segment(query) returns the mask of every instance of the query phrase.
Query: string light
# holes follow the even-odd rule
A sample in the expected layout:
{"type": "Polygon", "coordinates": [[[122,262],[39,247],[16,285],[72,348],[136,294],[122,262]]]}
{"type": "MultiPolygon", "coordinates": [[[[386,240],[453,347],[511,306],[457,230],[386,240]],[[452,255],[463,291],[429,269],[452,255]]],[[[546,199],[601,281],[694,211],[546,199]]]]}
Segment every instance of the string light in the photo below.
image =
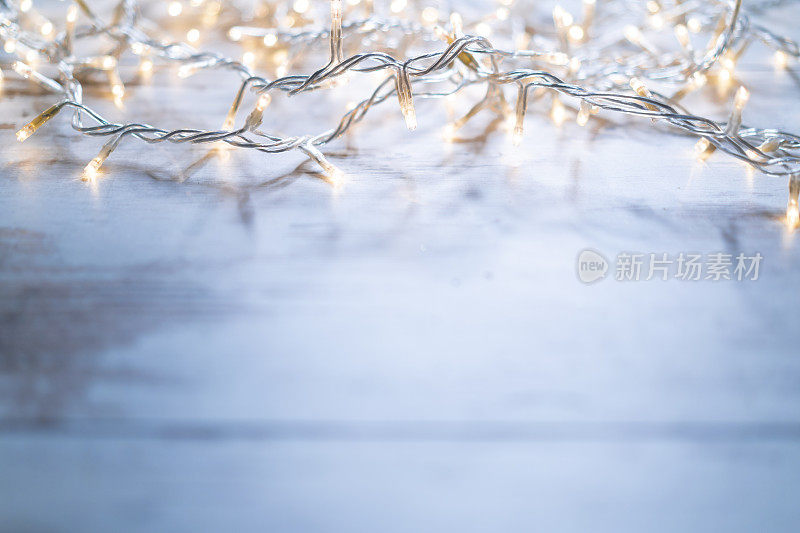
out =
{"type": "Polygon", "coordinates": [[[98,175],[99,170],[102,165],[116,147],[122,137],[114,137],[106,143],[96,157],[91,160],[84,169],[82,176],[82,180],[94,182],[98,175]]]}
{"type": "Polygon", "coordinates": [[[27,139],[43,125],[60,111],[64,104],[60,103],[50,107],[38,115],[16,133],[16,137],[19,142],[23,142],[27,139]]]}
{"type": "Polygon", "coordinates": [[[31,0],[0,4],[0,38],[5,52],[14,56],[13,71],[57,96],[59,102],[19,130],[17,137],[23,142],[66,104],[73,109],[72,127],[82,134],[112,138],[83,172],[91,180],[117,144],[128,137],[154,143],[209,143],[271,154],[298,150],[320,165],[330,182],[341,183],[344,174],[327,160],[319,149],[341,137],[377,105],[396,101],[408,130],[416,130],[420,101],[459,95],[459,103],[465,103],[482,86],[484,96],[469,103],[467,113],[455,120],[449,119],[442,134],[449,142],[478,112],[491,113],[512,124],[514,145],[523,142],[525,116],[530,112],[548,112],[554,123],[561,126],[571,115],[581,127],[602,109],[615,116],[644,116],[698,139],[697,154],[703,160],[716,150],[731,155],[770,175],[793,176],[800,174],[800,137],[791,133],[742,125],[742,112],[751,94],[739,85],[727,122],[696,115],[676,103],[686,93],[709,84],[727,98],[738,83],[735,76],[736,60],[748,44],[758,42],[772,48],[774,67],[783,69],[800,54],[796,44],[761,25],[748,22],[753,13],[769,11],[771,0],[753,0],[745,11],[741,2],[680,2],[676,0],[651,0],[636,7],[621,0],[603,2],[604,17],[596,17],[596,0],[583,0],[578,18],[558,4],[549,23],[526,3],[501,0],[483,16],[463,16],[412,0],[385,0],[392,18],[381,17],[381,6],[358,0],[294,0],[288,5],[262,0],[249,9],[225,0],[168,1],[156,20],[148,20],[136,0],[121,0],[107,19],[95,14],[83,0],[64,5],[64,15],[51,22],[34,12],[31,0]],[[185,127],[170,131],[136,121],[114,123],[83,102],[82,84],[102,83],[101,76],[78,76],[86,68],[106,72],[110,95],[120,108],[127,92],[119,70],[131,54],[137,57],[141,77],[172,69],[183,79],[200,71],[224,68],[236,72],[242,78],[221,128],[206,130],[185,127]],[[292,135],[260,131],[273,94],[295,95],[294,104],[270,112],[294,113],[304,108],[303,93],[339,89],[351,75],[364,83],[375,80],[374,90],[363,100],[348,106],[338,122],[322,132],[292,135]],[[197,50],[201,35],[206,43],[229,39],[222,50],[238,47],[239,60],[212,50],[197,50]],[[248,93],[255,93],[258,101],[238,130],[236,116],[248,93]],[[116,43],[111,54],[74,54],[74,41],[82,40],[80,50],[100,49],[110,36],[116,43]],[[186,42],[171,42],[161,38],[168,29],[186,42]],[[66,20],[64,32],[57,28],[59,20],[66,20]],[[79,15],[86,24],[76,30],[79,15]]]}
{"type": "Polygon", "coordinates": [[[798,205],[798,198],[800,195],[800,174],[792,174],[790,178],[789,193],[789,199],[787,207],[787,211],[786,220],[790,230],[796,229],[800,224],[800,211],[798,205]]]}

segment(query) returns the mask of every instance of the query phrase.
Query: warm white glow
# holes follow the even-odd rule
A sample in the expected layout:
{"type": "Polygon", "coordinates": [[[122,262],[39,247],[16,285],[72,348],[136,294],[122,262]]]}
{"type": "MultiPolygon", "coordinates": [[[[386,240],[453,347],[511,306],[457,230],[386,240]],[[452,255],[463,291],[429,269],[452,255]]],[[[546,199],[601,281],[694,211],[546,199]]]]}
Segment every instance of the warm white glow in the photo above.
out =
{"type": "Polygon", "coordinates": [[[139,69],[142,74],[148,74],[152,73],[153,69],[153,61],[147,58],[143,58],[140,62],[139,69]]]}
{"type": "Polygon", "coordinates": [[[552,105],[551,111],[550,115],[554,123],[558,126],[562,125],[566,119],[566,110],[563,104],[559,98],[554,98],[552,105]]]}
{"type": "Polygon", "coordinates": [[[687,20],[687,28],[693,33],[699,33],[702,29],[702,23],[697,17],[692,17],[687,20]]]}
{"type": "Polygon", "coordinates": [[[456,136],[456,128],[454,124],[450,123],[443,128],[442,135],[445,141],[449,143],[454,141],[456,136]]]}
{"type": "Polygon", "coordinates": [[[106,55],[100,59],[100,68],[107,70],[114,68],[117,64],[117,60],[114,57],[106,55]]]}
{"type": "Polygon", "coordinates": [[[406,8],[407,4],[407,0],[392,0],[390,5],[390,9],[394,14],[400,13],[406,8]]]}
{"type": "Polygon", "coordinates": [[[303,14],[308,10],[309,6],[309,0],[295,0],[293,4],[293,8],[296,13],[303,14]]]}
{"type": "Polygon", "coordinates": [[[774,63],[776,68],[780,70],[786,69],[788,62],[788,55],[783,51],[779,50],[774,53],[774,63]]]}
{"type": "Polygon", "coordinates": [[[774,139],[769,139],[763,142],[758,148],[762,152],[767,153],[776,151],[781,145],[782,141],[780,139],[772,138],[774,139]]]}
{"type": "Polygon", "coordinates": [[[259,111],[263,111],[267,107],[268,107],[271,102],[271,97],[268,93],[264,93],[258,99],[256,107],[259,111]]]}
{"type": "Polygon", "coordinates": [[[682,47],[686,48],[690,48],[690,37],[688,28],[682,24],[677,24],[674,29],[675,35],[682,47]]]}
{"type": "Polygon", "coordinates": [[[417,120],[415,110],[413,104],[403,107],[402,111],[407,128],[411,131],[415,130],[417,127],[417,120]]]}
{"type": "Polygon", "coordinates": [[[92,182],[96,180],[99,170],[103,162],[99,157],[94,157],[86,166],[83,171],[82,178],[84,181],[88,181],[92,182]]]}
{"type": "Polygon", "coordinates": [[[492,35],[492,27],[485,23],[480,23],[475,26],[475,32],[479,35],[483,37],[488,38],[492,35]]]}
{"type": "Polygon", "coordinates": [[[439,17],[439,13],[437,9],[429,6],[423,9],[421,14],[421,18],[423,22],[430,24],[436,23],[439,17]]]}
{"type": "Polygon", "coordinates": [[[20,142],[24,142],[28,138],[34,133],[35,129],[31,124],[28,124],[25,126],[16,133],[16,139],[20,142]]]}
{"type": "Polygon", "coordinates": [[[71,4],[67,9],[66,22],[70,24],[76,22],[78,13],[78,9],[75,4],[71,4]]]}
{"type": "Polygon", "coordinates": [[[568,33],[569,37],[572,41],[579,42],[583,40],[584,36],[584,31],[582,27],[577,25],[570,26],[570,28],[568,33]]]}
{"type": "Polygon", "coordinates": [[[736,93],[735,98],[735,107],[738,111],[742,111],[749,99],[750,95],[748,90],[744,86],[740,86],[736,93]]]}
{"type": "Polygon", "coordinates": [[[183,10],[183,6],[181,2],[177,1],[173,1],[168,4],[168,14],[171,16],[176,17],[181,14],[183,10]]]}
{"type": "Polygon", "coordinates": [[[701,138],[695,145],[695,153],[699,160],[703,161],[715,150],[715,146],[711,144],[709,140],[705,138],[701,138]]]}
{"type": "Polygon", "coordinates": [[[787,223],[790,229],[794,229],[800,226],[800,211],[798,208],[798,203],[795,201],[789,203],[787,207],[787,213],[786,217],[787,223]]]}
{"type": "Polygon", "coordinates": [[[568,27],[572,25],[574,20],[572,14],[568,12],[562,7],[560,5],[556,5],[553,10],[553,19],[557,28],[564,28],[568,27]]]}

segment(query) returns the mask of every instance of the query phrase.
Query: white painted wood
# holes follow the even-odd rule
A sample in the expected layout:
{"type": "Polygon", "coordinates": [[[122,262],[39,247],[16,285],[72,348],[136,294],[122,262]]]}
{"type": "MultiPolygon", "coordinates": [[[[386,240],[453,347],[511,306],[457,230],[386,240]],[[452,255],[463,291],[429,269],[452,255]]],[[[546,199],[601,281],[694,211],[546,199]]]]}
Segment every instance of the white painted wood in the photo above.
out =
{"type": "MultiPolygon", "coordinates": [[[[103,142],[76,137],[61,116],[22,145],[13,142],[14,129],[52,102],[8,78],[0,107],[3,126],[0,183],[0,522],[7,531],[644,531],[796,531],[800,443],[797,297],[800,290],[798,234],[788,234],[781,221],[787,195],[785,180],[750,175],[742,164],[715,154],[703,165],[693,160],[693,140],[653,130],[649,122],[619,121],[596,133],[569,123],[556,130],[542,111],[528,118],[526,140],[517,152],[501,132],[479,138],[490,117],[479,117],[463,132],[478,139],[443,146],[437,137],[443,115],[436,103],[419,102],[420,129],[408,134],[392,102],[326,152],[349,176],[344,188],[335,191],[299,158],[232,153],[228,161],[213,158],[187,178],[183,171],[206,153],[201,147],[150,147],[128,140],[111,156],[95,189],[75,179],[103,142]],[[575,257],[588,246],[613,258],[622,251],[762,253],[764,261],[758,282],[603,282],[587,287],[576,280],[575,257]]],[[[798,108],[786,108],[779,97],[798,94],[796,73],[773,73],[766,54],[753,49],[740,75],[753,91],[744,122],[800,131],[798,108]]],[[[156,80],[153,87],[134,89],[126,105],[139,119],[166,126],[182,125],[199,103],[182,97],[177,83],[156,80]],[[173,87],[159,103],[151,101],[156,87],[173,87]]],[[[201,76],[188,81],[198,87],[209,112],[192,117],[198,127],[217,127],[229,103],[229,93],[201,76]]],[[[293,103],[275,101],[276,115],[293,103]]]]}

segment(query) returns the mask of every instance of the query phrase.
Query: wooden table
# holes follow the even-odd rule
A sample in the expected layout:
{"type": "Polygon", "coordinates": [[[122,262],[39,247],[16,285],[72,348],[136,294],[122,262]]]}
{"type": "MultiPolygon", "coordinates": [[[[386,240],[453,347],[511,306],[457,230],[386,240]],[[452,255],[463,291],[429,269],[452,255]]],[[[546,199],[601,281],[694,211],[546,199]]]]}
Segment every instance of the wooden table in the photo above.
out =
{"type": "MultiPolygon", "coordinates": [[[[389,102],[326,153],[348,174],[344,187],[332,189],[300,155],[273,158],[236,152],[204,159],[208,149],[126,142],[111,156],[94,188],[76,179],[103,141],[76,136],[60,116],[22,145],[13,142],[14,130],[53,101],[8,76],[0,106],[2,137],[0,183],[0,529],[7,531],[682,531],[796,531],[800,522],[800,371],[798,321],[800,235],[788,232],[783,221],[788,182],[751,173],[743,164],[719,154],[700,164],[693,155],[694,140],[602,112],[603,124],[553,126],[544,108],[532,111],[523,145],[515,151],[502,131],[483,135],[492,117],[477,117],[454,144],[440,143],[443,106],[419,101],[420,129],[407,133],[395,102],[389,102]],[[615,281],[614,276],[587,287],[576,277],[576,256],[589,247],[613,260],[620,253],[759,253],[764,257],[758,281],[615,281]]],[[[167,72],[130,91],[129,116],[163,126],[217,127],[229,104],[231,87],[203,74],[183,82],[167,72]],[[197,100],[185,99],[182,82],[199,89],[197,100]]],[[[772,70],[767,52],[754,46],[738,72],[753,94],[745,114],[746,124],[800,131],[800,107],[784,104],[799,94],[797,72],[772,70]]],[[[275,127],[295,133],[281,115],[297,101],[274,101],[275,127]]],[[[309,110],[302,124],[329,124],[328,112],[309,110]]],[[[97,94],[86,91],[112,118],[121,116],[97,94]]],[[[703,111],[723,120],[729,101],[703,111]]],[[[342,106],[351,94],[330,96],[342,106]]]]}

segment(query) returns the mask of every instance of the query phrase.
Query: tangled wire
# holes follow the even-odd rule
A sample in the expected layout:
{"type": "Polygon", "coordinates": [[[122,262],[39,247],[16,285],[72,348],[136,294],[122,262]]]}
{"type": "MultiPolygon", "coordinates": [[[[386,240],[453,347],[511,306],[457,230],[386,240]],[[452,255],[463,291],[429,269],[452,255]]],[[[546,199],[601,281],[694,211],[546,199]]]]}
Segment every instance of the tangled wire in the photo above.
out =
{"type": "Polygon", "coordinates": [[[100,166],[126,136],[150,143],[221,143],[271,154],[299,150],[318,163],[333,180],[341,173],[319,149],[343,135],[375,106],[396,97],[408,128],[416,129],[415,99],[446,98],[478,86],[484,95],[464,115],[445,126],[445,138],[451,138],[481,109],[495,113],[509,125],[515,145],[522,141],[529,101],[549,98],[552,119],[559,124],[570,114],[583,126],[601,111],[644,117],[679,132],[698,137],[697,151],[700,158],[718,149],[769,175],[789,176],[796,212],[800,159],[800,137],[789,132],[742,126],[742,113],[750,93],[735,78],[736,59],[755,41],[772,49],[779,69],[800,57],[798,45],[754,21],[785,2],[767,0],[743,8],[741,0],[651,0],[645,3],[622,0],[583,0],[581,21],[559,5],[554,7],[551,18],[527,0],[507,0],[469,16],[468,24],[459,13],[409,0],[394,0],[383,6],[368,0],[329,0],[262,1],[242,7],[234,0],[196,0],[138,4],[137,0],[122,0],[112,8],[109,21],[100,17],[82,0],[76,0],[64,10],[62,30],[32,6],[32,0],[0,0],[0,35],[15,72],[58,96],[59,100],[16,133],[21,142],[64,108],[72,109],[72,127],[82,134],[109,138],[98,155],[85,167],[84,178],[93,180],[100,166]],[[222,128],[209,130],[186,128],[167,130],[141,122],[114,123],[83,102],[82,83],[97,83],[96,73],[105,73],[116,102],[126,95],[119,65],[137,57],[139,74],[150,75],[156,63],[176,67],[181,78],[212,68],[232,70],[242,78],[222,128]],[[370,95],[347,110],[334,128],[318,133],[283,135],[261,130],[264,113],[276,91],[291,95],[328,90],[351,82],[352,73],[376,73],[381,76],[370,95]],[[721,98],[736,94],[728,120],[722,122],[693,114],[680,104],[684,96],[712,86],[721,98]],[[201,33],[223,33],[227,45],[236,44],[246,50],[239,61],[219,52],[197,51],[201,33]],[[308,74],[288,74],[320,59],[321,43],[328,51],[326,65],[308,74]],[[105,50],[92,55],[76,54],[77,44],[105,44],[105,50]],[[253,94],[257,102],[243,121],[237,117],[246,95],[253,94]],[[162,34],[177,24],[187,37],[179,42],[162,34]],[[256,74],[256,66],[272,73],[269,77],[256,74]],[[354,20],[343,25],[344,11],[354,20]],[[345,42],[356,50],[345,55],[345,42]]]}

